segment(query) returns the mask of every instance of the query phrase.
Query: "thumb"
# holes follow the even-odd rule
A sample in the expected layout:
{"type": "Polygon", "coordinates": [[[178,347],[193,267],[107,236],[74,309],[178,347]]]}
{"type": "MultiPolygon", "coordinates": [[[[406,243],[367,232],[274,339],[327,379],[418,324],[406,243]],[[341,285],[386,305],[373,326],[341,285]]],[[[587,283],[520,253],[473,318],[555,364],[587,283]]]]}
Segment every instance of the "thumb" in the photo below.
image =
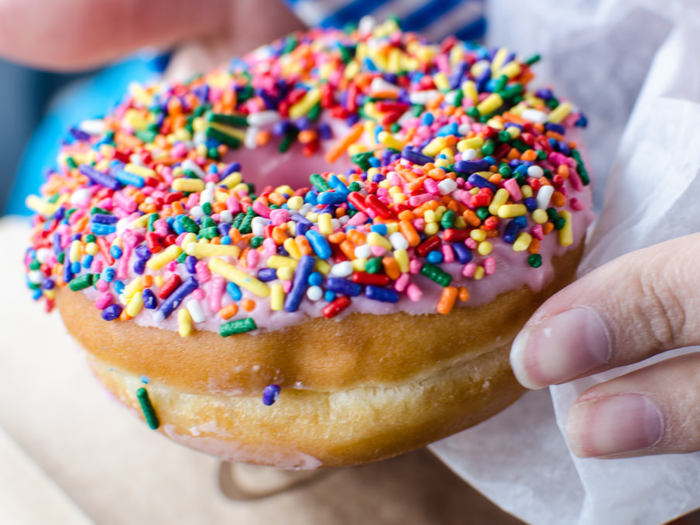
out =
{"type": "Polygon", "coordinates": [[[511,351],[511,364],[518,381],[527,388],[537,389],[646,359],[651,356],[670,349],[700,344],[700,295],[700,273],[696,269],[696,263],[700,257],[700,233],[627,254],[599,268],[557,293],[540,307],[514,341],[511,351]]]}

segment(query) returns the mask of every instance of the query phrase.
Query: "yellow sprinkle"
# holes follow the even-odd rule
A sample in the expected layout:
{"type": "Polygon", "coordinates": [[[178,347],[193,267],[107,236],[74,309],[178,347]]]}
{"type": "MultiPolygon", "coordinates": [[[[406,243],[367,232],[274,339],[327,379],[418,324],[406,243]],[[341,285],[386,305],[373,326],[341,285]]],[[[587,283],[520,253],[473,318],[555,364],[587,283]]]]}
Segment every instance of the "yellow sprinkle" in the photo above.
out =
{"type": "Polygon", "coordinates": [[[566,220],[563,228],[559,232],[560,245],[564,246],[570,246],[573,242],[573,237],[572,218],[570,212],[566,211],[562,211],[559,215],[566,220]]]}
{"type": "Polygon", "coordinates": [[[454,226],[454,227],[458,229],[462,229],[466,228],[467,224],[465,219],[461,216],[458,216],[455,221],[454,226]]]}
{"type": "Polygon", "coordinates": [[[313,106],[317,104],[321,99],[321,90],[318,88],[311,88],[305,95],[303,99],[298,102],[289,109],[289,117],[292,119],[297,119],[303,116],[311,110],[313,106]]]}
{"type": "Polygon", "coordinates": [[[131,229],[135,229],[146,228],[148,224],[148,215],[146,215],[134,220],[131,224],[131,229]]]}
{"type": "Polygon", "coordinates": [[[324,235],[329,235],[333,234],[332,215],[328,213],[323,213],[318,216],[318,225],[320,233],[324,235]]]}
{"type": "Polygon", "coordinates": [[[500,70],[503,66],[509,54],[508,48],[500,48],[497,52],[491,64],[491,68],[494,73],[500,70]]]}
{"type": "Polygon", "coordinates": [[[140,176],[146,178],[152,177],[156,177],[156,172],[152,169],[142,166],[135,164],[130,163],[125,166],[124,170],[132,174],[140,176]]]}
{"type": "Polygon", "coordinates": [[[446,137],[435,137],[424,149],[423,147],[422,153],[429,156],[434,157],[443,149],[446,147],[446,137]]]}
{"type": "Polygon", "coordinates": [[[298,246],[293,238],[290,237],[285,240],[283,244],[284,248],[289,254],[292,259],[299,260],[302,255],[298,247],[298,246]]]}
{"type": "Polygon", "coordinates": [[[232,245],[210,244],[191,242],[186,245],[183,240],[183,246],[186,246],[185,250],[187,254],[198,258],[218,256],[229,256],[237,258],[240,254],[240,248],[232,245]]]}
{"type": "Polygon", "coordinates": [[[486,238],[486,232],[482,230],[478,229],[473,229],[470,234],[470,237],[477,242],[483,242],[486,238]]]}
{"type": "Polygon", "coordinates": [[[165,280],[165,278],[161,275],[156,275],[154,279],[154,283],[156,287],[160,287],[164,284],[165,280]]]}
{"type": "Polygon", "coordinates": [[[428,235],[436,235],[439,230],[439,225],[437,222],[433,222],[425,225],[424,229],[424,233],[428,235]]]}
{"type": "Polygon", "coordinates": [[[367,260],[366,258],[357,258],[352,261],[353,268],[355,271],[362,272],[364,271],[366,266],[367,260]]]}
{"type": "Polygon", "coordinates": [[[388,147],[396,150],[401,151],[406,143],[400,140],[390,133],[385,131],[379,133],[378,139],[380,143],[388,147]]]}
{"type": "Polygon", "coordinates": [[[182,254],[182,250],[178,245],[173,244],[167,248],[161,253],[156,255],[149,259],[146,265],[150,270],[156,271],[158,270],[170,262],[178,258],[182,254]]]}
{"type": "Polygon", "coordinates": [[[533,221],[537,224],[543,224],[547,222],[548,221],[548,217],[546,211],[541,209],[537,209],[532,213],[532,217],[533,221]]]}
{"type": "Polygon", "coordinates": [[[242,176],[240,172],[234,172],[229,175],[218,184],[221,185],[226,185],[230,189],[239,184],[242,180],[242,176]]]}
{"type": "Polygon", "coordinates": [[[516,126],[512,126],[507,129],[507,131],[513,140],[519,137],[521,133],[520,129],[516,126]]]}
{"type": "Polygon", "coordinates": [[[424,214],[424,219],[426,223],[432,223],[437,221],[439,219],[437,219],[435,211],[431,210],[426,210],[424,214]]]}
{"type": "Polygon", "coordinates": [[[98,252],[99,248],[96,243],[93,242],[86,244],[85,251],[87,254],[95,256],[98,252]]]}
{"type": "Polygon", "coordinates": [[[442,91],[446,91],[450,90],[450,84],[449,80],[446,75],[442,72],[438,72],[438,73],[432,76],[433,80],[437,88],[442,91]]]}
{"type": "Polygon", "coordinates": [[[388,250],[392,250],[392,246],[388,239],[376,232],[370,232],[367,236],[367,241],[370,246],[379,246],[383,247],[388,250]]]}
{"type": "Polygon", "coordinates": [[[521,204],[513,204],[509,205],[504,205],[499,208],[498,213],[499,218],[509,218],[521,216],[526,215],[527,209],[525,205],[521,204]]]}
{"type": "Polygon", "coordinates": [[[530,185],[525,185],[521,187],[521,192],[523,196],[523,198],[529,198],[533,196],[533,191],[530,185]]]}
{"type": "Polygon", "coordinates": [[[478,92],[475,83],[472,81],[467,81],[462,84],[462,91],[464,96],[472,101],[475,106],[478,102],[478,92]]]}
{"type": "Polygon", "coordinates": [[[485,274],[485,271],[483,267],[481,266],[479,266],[476,270],[474,276],[472,277],[476,280],[479,280],[483,278],[485,274]]]}
{"type": "Polygon", "coordinates": [[[408,273],[410,268],[409,263],[409,259],[408,254],[406,250],[396,250],[392,253],[394,254],[394,258],[397,262],[399,266],[401,273],[408,273]]]}
{"type": "Polygon", "coordinates": [[[276,274],[279,279],[284,280],[290,280],[293,278],[294,274],[294,268],[290,267],[282,267],[277,270],[276,274]]]}
{"type": "Polygon", "coordinates": [[[496,193],[493,198],[491,203],[488,208],[490,215],[498,215],[499,210],[501,206],[505,205],[510,196],[509,192],[504,188],[500,188],[496,193]]]}
{"type": "Polygon", "coordinates": [[[283,310],[285,295],[282,284],[274,284],[270,286],[271,290],[270,306],[273,311],[279,311],[283,310]]]}
{"type": "Polygon", "coordinates": [[[298,210],[302,208],[304,203],[303,198],[299,196],[292,196],[287,202],[288,207],[293,210],[298,210]]]}
{"type": "Polygon", "coordinates": [[[183,238],[181,244],[181,246],[185,251],[191,243],[195,243],[197,240],[197,236],[193,233],[189,232],[188,231],[183,238]]]}
{"type": "Polygon", "coordinates": [[[457,143],[457,147],[458,151],[463,152],[467,150],[472,149],[478,150],[482,147],[484,143],[484,139],[479,136],[470,139],[466,139],[461,141],[457,143]]]}
{"type": "Polygon", "coordinates": [[[47,299],[51,300],[55,299],[56,295],[56,290],[55,288],[51,290],[43,290],[43,294],[47,299]]]}
{"type": "Polygon", "coordinates": [[[69,258],[71,262],[79,262],[82,256],[82,244],[80,240],[72,241],[70,245],[69,258]]]}
{"type": "Polygon", "coordinates": [[[183,308],[178,311],[179,336],[183,337],[188,337],[192,332],[192,323],[191,316],[189,312],[186,308],[183,308]]]}
{"type": "Polygon", "coordinates": [[[504,66],[496,76],[499,77],[503,75],[507,76],[510,79],[514,78],[520,75],[522,71],[522,67],[515,61],[511,61],[510,63],[504,66]]]}
{"type": "Polygon", "coordinates": [[[193,192],[200,192],[204,190],[205,186],[204,180],[199,179],[180,178],[173,180],[171,185],[172,189],[176,191],[193,192]]]}
{"type": "Polygon", "coordinates": [[[494,93],[490,95],[479,104],[478,104],[477,108],[482,115],[488,115],[495,112],[497,110],[503,105],[503,99],[498,93],[494,93]]]}
{"type": "Polygon", "coordinates": [[[521,232],[513,245],[513,250],[517,252],[526,251],[529,247],[532,240],[532,236],[525,232],[521,232]]]}
{"type": "Polygon", "coordinates": [[[137,279],[132,280],[129,284],[125,286],[122,293],[127,300],[131,300],[136,294],[142,291],[144,287],[141,279],[137,278],[137,279]]]}
{"type": "Polygon", "coordinates": [[[324,275],[327,275],[331,270],[331,265],[324,260],[320,259],[317,258],[316,261],[315,266],[315,270],[319,272],[324,275]]]}
{"type": "Polygon", "coordinates": [[[571,113],[572,109],[572,105],[567,102],[561,104],[549,114],[548,118],[548,122],[555,124],[559,124],[571,113]]]}
{"type": "Polygon", "coordinates": [[[484,256],[488,255],[492,252],[493,246],[490,242],[486,241],[482,241],[484,242],[479,243],[477,250],[479,254],[484,256]]]}
{"type": "Polygon", "coordinates": [[[45,217],[49,217],[53,215],[58,208],[58,203],[49,203],[45,201],[41,198],[35,195],[29,195],[25,201],[25,205],[31,210],[45,217]]]}
{"type": "MultiPolygon", "coordinates": [[[[141,310],[143,306],[143,296],[141,291],[137,291],[133,296],[128,302],[126,309],[126,313],[131,317],[135,317],[141,310]]],[[[136,280],[139,281],[139,279],[136,280]]]]}
{"type": "MultiPolygon", "coordinates": [[[[241,142],[245,141],[246,133],[238,129],[225,125],[218,123],[208,122],[208,126],[224,134],[237,139],[241,141],[241,142]]],[[[204,150],[206,153],[206,146],[202,144],[204,146],[204,150]]]]}
{"type": "Polygon", "coordinates": [[[209,269],[213,272],[218,274],[233,282],[239,286],[261,297],[267,297],[270,292],[269,287],[264,283],[246,273],[230,264],[226,263],[221,259],[212,259],[209,263],[209,269]]]}
{"type": "Polygon", "coordinates": [[[269,258],[267,262],[268,267],[278,269],[278,268],[287,267],[294,269],[297,267],[298,262],[292,258],[278,255],[274,255],[269,258]]]}

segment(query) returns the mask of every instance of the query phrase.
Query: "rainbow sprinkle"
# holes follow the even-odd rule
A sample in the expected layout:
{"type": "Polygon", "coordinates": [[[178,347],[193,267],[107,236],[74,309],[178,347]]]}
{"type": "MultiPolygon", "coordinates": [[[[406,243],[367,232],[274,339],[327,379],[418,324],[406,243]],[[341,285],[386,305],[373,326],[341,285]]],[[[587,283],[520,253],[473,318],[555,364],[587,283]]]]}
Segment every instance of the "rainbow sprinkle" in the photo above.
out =
{"type": "Polygon", "coordinates": [[[95,304],[106,321],[133,319],[148,309],[159,323],[175,314],[183,338],[209,317],[220,317],[222,337],[258,329],[249,313],[264,304],[272,312],[297,312],[306,303],[323,303],[322,314],[329,319],[349,308],[357,297],[384,303],[422,300],[426,286],[442,287],[436,311],[444,315],[469,298],[468,286],[454,286],[448,266],[457,264],[464,279],[494,278],[493,242],[498,238],[522,254],[522,271],[541,266],[540,240],[555,233],[561,246],[572,245],[572,214],[584,208],[576,196],[590,181],[576,144],[566,139],[567,128],[586,125],[586,119],[571,103],[558,100],[549,89],[527,91],[536,57],[524,61],[505,49],[490,50],[449,37],[437,46],[401,29],[391,20],[368,30],[313,30],[288,36],[222,68],[183,84],[132,85],[128,97],[110,114],[73,128],[39,196],[28,197],[27,204],[35,213],[32,243],[25,260],[29,288],[52,309],[57,287],[68,285],[72,291],[95,289],[95,304]],[[350,156],[355,167],[342,174],[330,171],[311,174],[307,187],[269,186],[256,191],[236,159],[236,149],[272,146],[283,152],[296,149],[325,165],[350,156]]]}

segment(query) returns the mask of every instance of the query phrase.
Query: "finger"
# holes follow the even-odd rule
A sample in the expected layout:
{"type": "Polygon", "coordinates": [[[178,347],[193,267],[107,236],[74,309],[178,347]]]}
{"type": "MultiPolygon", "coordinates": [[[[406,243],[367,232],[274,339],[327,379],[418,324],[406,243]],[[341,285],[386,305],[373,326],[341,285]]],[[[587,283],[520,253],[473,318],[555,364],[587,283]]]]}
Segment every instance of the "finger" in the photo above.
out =
{"type": "Polygon", "coordinates": [[[690,354],[662,362],[592,387],[579,397],[570,410],[567,422],[567,438],[573,452],[580,457],[625,457],[669,453],[684,453],[700,450],[700,386],[698,382],[700,371],[700,354],[690,354]]]}
{"type": "Polygon", "coordinates": [[[556,294],[541,306],[515,340],[511,352],[511,364],[518,380],[527,388],[541,388],[618,366],[636,362],[666,350],[700,343],[700,273],[695,269],[700,255],[700,235],[696,234],[632,253],[604,265],[556,294]]]}
{"type": "Polygon", "coordinates": [[[69,70],[89,67],[101,64],[145,46],[165,47],[186,38],[225,31],[230,20],[229,11],[234,0],[0,0],[0,55],[38,67],[69,70]]]}

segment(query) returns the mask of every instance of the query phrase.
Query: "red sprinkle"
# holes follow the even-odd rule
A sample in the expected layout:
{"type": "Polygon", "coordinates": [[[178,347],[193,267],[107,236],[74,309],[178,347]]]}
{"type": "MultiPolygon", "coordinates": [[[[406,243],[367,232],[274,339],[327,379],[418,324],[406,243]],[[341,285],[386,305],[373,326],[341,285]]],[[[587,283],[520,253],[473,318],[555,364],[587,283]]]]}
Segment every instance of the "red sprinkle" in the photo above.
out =
{"type": "Polygon", "coordinates": [[[351,304],[351,299],[345,296],[343,296],[336,299],[323,308],[322,312],[325,318],[331,318],[336,316],[351,304]]]}
{"type": "Polygon", "coordinates": [[[176,274],[172,274],[163,284],[159,289],[157,293],[158,297],[162,299],[166,299],[173,291],[179,287],[182,282],[181,278],[176,274]]]}
{"type": "Polygon", "coordinates": [[[391,280],[387,275],[383,274],[372,274],[365,272],[356,272],[351,275],[351,280],[356,283],[364,285],[385,286],[389,285],[391,280]]]}

